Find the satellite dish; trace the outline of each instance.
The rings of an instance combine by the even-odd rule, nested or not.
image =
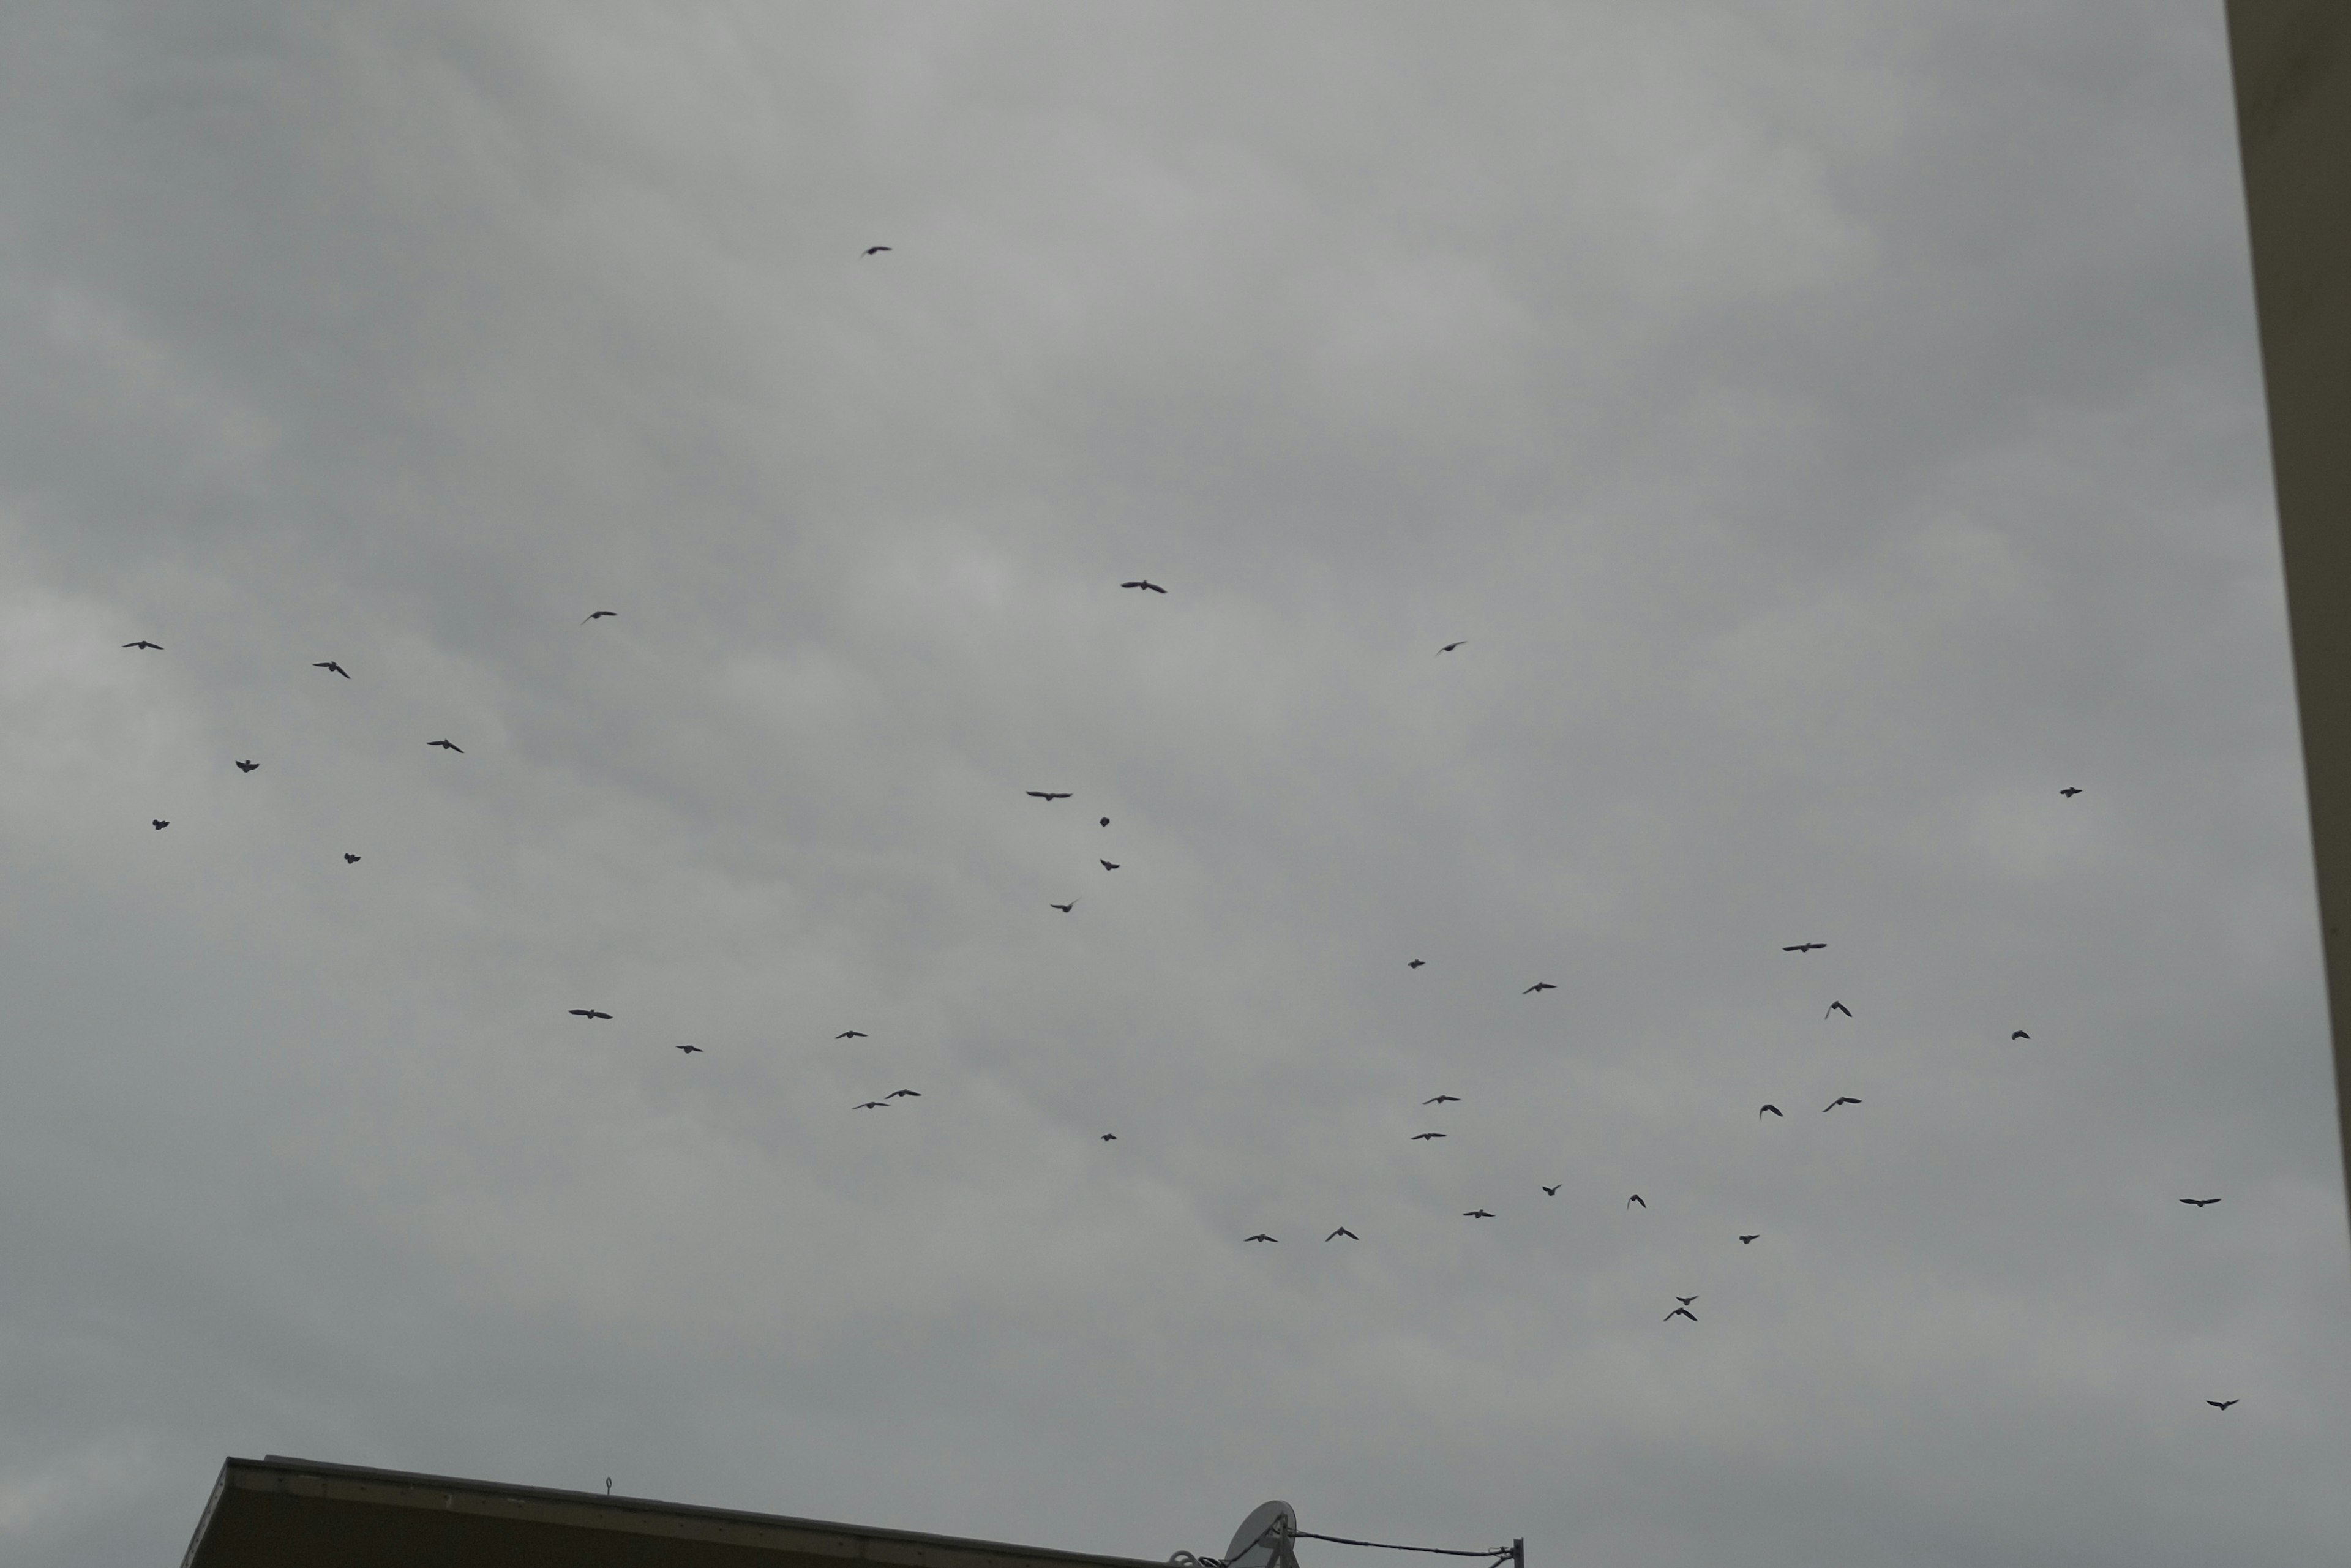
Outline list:
[[[1296,1511],[1286,1502],[1276,1500],[1264,1503],[1249,1514],[1234,1535],[1226,1555],[1228,1568],[1298,1568],[1290,1539],[1297,1527]]]

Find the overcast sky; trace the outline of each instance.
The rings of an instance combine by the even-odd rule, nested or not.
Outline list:
[[[0,1556],[32,1568],[174,1562],[224,1455],[284,1454],[1123,1553],[1216,1552],[1253,1504],[1285,1497],[1311,1531],[1470,1548],[1526,1537],[1532,1568],[2313,1564],[2351,1533],[2351,1300],[2304,816],[2219,0],[1558,0],[1558,4],[367,5],[22,0],[0,19]],[[1309,1545],[1306,1568],[1373,1568],[1380,1554]]]

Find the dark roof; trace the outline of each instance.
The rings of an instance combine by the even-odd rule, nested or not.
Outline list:
[[[630,1498],[406,1473],[269,1456],[262,1460],[227,1458],[185,1555],[182,1568],[401,1568],[426,1563],[450,1568],[839,1568],[852,1561],[894,1568],[1165,1568],[1151,1562]]]

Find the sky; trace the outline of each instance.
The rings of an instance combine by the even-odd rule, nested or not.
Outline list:
[[[29,1568],[173,1561],[225,1456],[286,1455],[1155,1558],[1214,1552],[1269,1497],[1322,1533],[1476,1549],[1525,1537],[1531,1567],[2313,1563],[2351,1532],[2351,1275],[2225,47],[2214,0],[1492,0],[1485,5],[21,2],[0,17],[0,1557]],[[1308,1542],[1303,1568],[1368,1568],[1386,1555]]]

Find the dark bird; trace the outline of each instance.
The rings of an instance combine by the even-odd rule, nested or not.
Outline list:
[[[1493,1218],[1494,1214],[1480,1207],[1470,1211],[1464,1211],[1463,1218]]]
[[[1550,982],[1538,982],[1525,989],[1521,995],[1532,994],[1559,988]]]
[[[316,662],[313,666],[332,672],[347,679],[350,678],[346,671],[336,661]]]
[[[593,1009],[574,1009],[569,1010],[570,1016],[578,1016],[587,1019],[610,1020],[613,1015]]]
[[[1065,904],[1050,904],[1048,906],[1065,914],[1072,913],[1077,900]]]
[[[1426,1132],[1414,1135],[1410,1141],[1426,1141],[1445,1138],[1447,1134],[1441,1132]]]
[[[237,760],[235,765],[241,772],[249,773],[258,768],[258,763],[249,760]]]
[[[903,1089],[892,1092],[883,1098],[890,1099],[921,1097],[920,1092],[910,1089]]]
[[[1677,1307],[1672,1312],[1668,1313],[1664,1321],[1669,1322],[1676,1317],[1681,1317],[1686,1318],[1694,1322],[1698,1321],[1687,1307]]]
[[[688,1044],[680,1044],[675,1047],[680,1052],[688,1054],[700,1053],[704,1052],[704,1048]]]
[[[2207,1400],[2207,1404],[2217,1409],[2224,1411],[2240,1401],[2236,1398],[2224,1401]]]
[[[167,820],[152,820],[153,830],[161,831],[171,825]]]
[[[1824,949],[1827,944],[1815,942],[1807,942],[1782,947],[1782,952],[1805,953]]]
[[[862,1032],[852,1030],[843,1031],[836,1036],[835,1040],[842,1040],[869,1037]]]
[[[133,643],[120,645],[126,649],[162,651],[162,645],[142,639]]]
[[[868,256],[893,251],[893,247],[884,245],[877,245],[867,248],[862,254]]]
[[[1646,1206],[1645,1199],[1636,1192],[1628,1198],[1627,1207],[1638,1204],[1646,1209]]]
[[[1448,1094],[1441,1093],[1423,1102],[1424,1105],[1430,1105],[1452,1103],[1458,1103],[1458,1097]]]
[[[1120,584],[1124,589],[1142,590],[1165,594],[1168,591],[1164,587],[1145,580],[1137,580]]]
[[[1258,1233],[1244,1239],[1249,1242],[1254,1242],[1278,1244],[1278,1239],[1264,1233]]]
[[[1850,1104],[1857,1105],[1863,1103],[1860,1099],[1847,1096],[1840,1096],[1835,1099],[1828,1105],[1823,1107],[1823,1112],[1832,1111],[1838,1106]]]
[[[593,612],[583,621],[582,624],[587,624],[597,619],[617,617],[617,612],[604,610],[601,610]]]
[[[1562,1184],[1547,1186],[1542,1186],[1541,1190],[1548,1196],[1556,1196]]]
[[[1117,1140],[1116,1134],[1107,1133],[1100,1135],[1100,1141],[1109,1142]]]
[[[446,738],[425,744],[431,747],[442,748],[463,755],[463,748],[458,747]]]
[[[361,857],[354,853],[345,852],[343,856],[347,864],[355,864],[360,862]]]
[[[1784,1118],[1784,1114],[1776,1104],[1766,1103],[1759,1110],[1758,1113],[1759,1121],[1764,1113],[1768,1113]]]
[[[1053,792],[1036,790],[1027,790],[1026,795],[1049,801],[1072,798],[1069,792]]]
[[[2020,1030],[2012,1032],[2011,1038],[2012,1041],[2019,1040],[2028,1040],[2032,1038],[2027,1031]]]
[[[1854,1016],[1842,1001],[1833,1001],[1829,1009],[1823,1015],[1824,1019],[1833,1014],[1841,1012],[1850,1019]]]
[[[1113,871],[1121,868],[1120,862],[1112,862],[1102,859],[1100,862],[1106,871]]]
[[[1360,1239],[1358,1236],[1350,1229],[1343,1226],[1335,1229],[1325,1238],[1325,1242],[1343,1237],[1353,1239]]]
[[[1461,640],[1445,645],[1438,650],[1438,655],[1448,653],[1466,644],[1467,640]]]
[[[1691,1306],[1698,1298],[1697,1294],[1690,1297],[1679,1297],[1674,1298],[1684,1306]]]
[[[889,1108],[887,1102],[876,1100],[860,1103],[852,1108],[861,1109],[875,1109]]]
[[[2069,787],[2060,790],[2061,796],[2069,799],[2083,792],[2078,787]]]
[[[1425,967],[1426,961],[1416,958],[1409,961],[1406,967],[1416,969],[1421,967]]]
[[[1741,1234],[1738,1239],[1743,1244],[1750,1244],[1754,1240],[1760,1238],[1760,1233]]]
[[[1100,826],[1106,828],[1111,824],[1111,820],[1105,816],[1100,819]]]
[[[2182,1198],[2179,1200],[2181,1204],[2199,1207],[2210,1206],[2219,1203],[2222,1199],[2216,1197],[2208,1199]]]

